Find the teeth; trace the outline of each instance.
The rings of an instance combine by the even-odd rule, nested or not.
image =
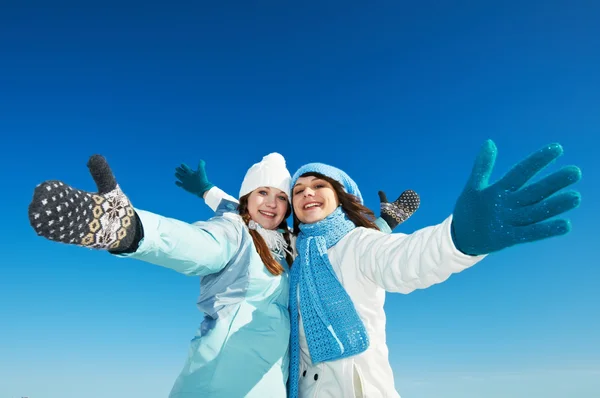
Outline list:
[[[272,217],[276,216],[274,215],[276,214],[263,211],[260,211],[260,213],[261,213],[268,216]]]
[[[309,203],[311,204],[307,204],[304,208],[306,209],[318,206],[320,206],[320,204],[318,203]]]

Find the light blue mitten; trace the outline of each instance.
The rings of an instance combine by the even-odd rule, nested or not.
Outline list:
[[[175,175],[178,180],[174,183],[185,190],[202,198],[203,194],[215,186],[208,179],[206,173],[204,160],[199,160],[198,169],[196,170],[191,169],[190,167],[183,163],[178,167],[177,166]]]
[[[498,181],[490,185],[488,181],[493,170],[497,151],[495,144],[489,139],[484,144],[475,162],[470,178],[455,205],[452,224],[452,237],[456,248],[467,255],[478,255],[491,253],[517,244],[535,241],[565,234],[570,231],[570,221],[563,219],[549,219],[579,206],[581,199],[579,192],[573,191],[557,192],[581,179],[581,170],[575,166],[567,166],[534,183],[524,185],[533,177],[557,158],[563,154],[563,148],[558,144],[547,145],[518,163]]]

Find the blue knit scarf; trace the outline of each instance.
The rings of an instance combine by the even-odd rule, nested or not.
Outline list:
[[[323,220],[313,224],[301,224],[296,243],[298,255],[293,264],[290,276],[291,352],[289,387],[289,398],[297,398],[298,392],[300,351],[299,346],[299,327],[297,293],[298,285],[300,293],[300,307],[306,339],[313,364],[325,361],[330,361],[358,354],[366,350],[369,344],[369,339],[365,328],[349,296],[337,278],[327,255],[327,249],[333,246],[349,232],[356,227],[339,206],[335,211]]]

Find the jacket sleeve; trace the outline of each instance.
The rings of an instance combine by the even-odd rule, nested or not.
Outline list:
[[[242,224],[235,221],[226,216],[215,217],[209,221],[190,224],[174,219],[165,217],[142,210],[135,209],[142,223],[144,235],[136,252],[115,255],[119,257],[129,257],[171,269],[189,276],[202,276],[218,272],[223,269],[236,253],[240,244]]]
[[[442,282],[449,278],[452,274],[460,272],[472,266],[483,259],[486,255],[476,256],[470,256],[462,253],[454,246],[450,231],[452,215],[440,224],[418,230],[411,234],[385,234],[376,230],[363,229],[352,242],[354,253],[354,259],[358,265],[360,272],[369,280],[389,292],[409,293],[417,289],[423,289]]]
[[[377,225],[381,232],[383,232],[387,234],[389,234],[392,232],[391,229],[385,220],[381,217],[379,217],[374,221],[376,225]]]
[[[234,198],[219,188],[215,186],[210,189],[207,193],[204,199],[206,204],[215,212],[219,206],[220,202],[224,199],[234,203],[238,203],[238,200]]]

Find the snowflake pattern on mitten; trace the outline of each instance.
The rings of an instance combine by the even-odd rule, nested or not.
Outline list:
[[[389,203],[386,201],[382,201],[380,205],[381,216],[390,225],[397,225],[404,222],[413,215],[420,205],[420,197],[414,190],[406,190],[393,202]]]
[[[37,234],[51,240],[71,244],[97,249],[119,249],[128,247],[133,241],[135,233],[135,212],[129,200],[117,185],[114,189],[104,194],[92,193],[76,189],[60,181],[51,180],[37,186],[34,192],[34,196],[29,208],[29,216],[30,222]]]

